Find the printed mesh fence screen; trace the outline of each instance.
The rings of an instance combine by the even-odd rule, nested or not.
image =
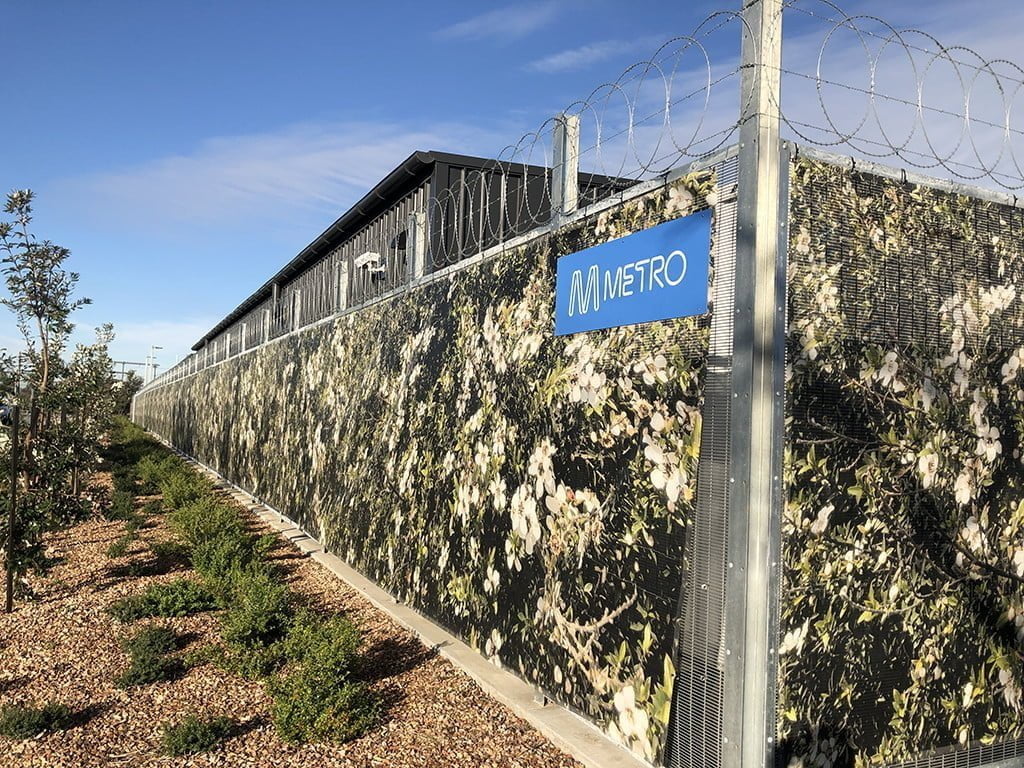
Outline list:
[[[827,767],[837,765],[974,765],[1024,754],[1022,705],[1024,616],[1024,471],[1021,454],[1024,429],[1024,270],[1023,213],[1019,208],[803,158],[791,165],[785,499],[783,516],[779,694],[777,714],[780,764]]]
[[[564,337],[552,336],[555,258],[705,207],[716,182],[712,171],[692,174],[582,221],[403,293],[263,345],[196,374],[147,390],[136,399],[135,419],[294,520],[392,594],[450,628],[484,654],[598,723],[614,738],[647,760],[663,760],[678,661],[684,668],[676,700],[700,702],[690,744],[704,743],[698,765],[715,765],[716,731],[704,721],[720,722],[722,586],[709,580],[723,569],[724,519],[714,517],[717,496],[697,489],[708,473],[700,464],[702,447],[721,452],[721,435],[701,430],[710,343],[719,400],[729,398],[721,385],[731,348],[731,328],[706,315]],[[730,302],[734,231],[732,213],[714,233],[715,301]],[[694,595],[685,571],[695,569],[705,587]],[[707,488],[721,495],[724,480],[716,475]],[[680,603],[685,631],[676,646]]]

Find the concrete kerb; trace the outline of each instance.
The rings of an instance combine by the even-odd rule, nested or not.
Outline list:
[[[651,768],[649,764],[613,742],[598,728],[575,713],[545,698],[533,687],[515,675],[489,662],[460,639],[410,607],[396,601],[394,597],[333,554],[327,553],[319,542],[288,518],[229,481],[210,467],[181,452],[155,434],[149,434],[227,489],[233,498],[266,523],[273,531],[365,597],[369,602],[416,635],[427,646],[432,648],[469,676],[489,695],[506,706],[516,715],[525,720],[554,744],[588,768]]]

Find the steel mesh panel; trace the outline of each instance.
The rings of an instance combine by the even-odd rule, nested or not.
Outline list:
[[[730,435],[731,373],[736,246],[735,240],[737,208],[735,198],[737,163],[733,158],[716,167],[718,204],[716,208],[713,239],[714,297],[704,399],[702,410],[703,425],[696,507],[693,522],[688,526],[684,557],[684,580],[681,594],[676,679],[673,695],[672,721],[666,763],[674,768],[711,768],[721,764],[724,659],[723,646]]]
[[[819,766],[864,763],[920,768],[974,766],[1024,755],[1024,717],[1021,713],[1021,583],[1013,559],[1024,541],[1016,513],[1024,485],[1020,458],[1023,392],[1013,363],[1024,337],[1022,212],[1014,206],[901,181],[804,158],[791,167],[787,413],[786,506],[783,523],[778,721],[779,761]]]

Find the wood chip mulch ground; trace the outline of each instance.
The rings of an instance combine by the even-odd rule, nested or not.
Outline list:
[[[49,552],[59,562],[45,578],[35,579],[36,600],[19,604],[12,615],[0,613],[0,706],[12,703],[35,705],[53,701],[69,705],[76,713],[76,724],[68,730],[24,741],[0,738],[0,767],[74,768],[92,766],[227,766],[328,768],[333,767],[555,768],[579,765],[502,705],[487,696],[465,675],[316,563],[282,542],[271,555],[294,591],[324,610],[344,612],[362,628],[372,681],[388,703],[383,723],[365,736],[343,745],[287,745],[276,736],[269,717],[269,699],[260,682],[247,681],[210,663],[193,668],[179,679],[128,690],[117,689],[113,681],[128,663],[119,642],[148,622],[120,625],[104,611],[113,600],[142,591],[148,584],[194,574],[180,564],[169,571],[155,566],[147,576],[125,573],[130,563],[143,570],[155,560],[143,540],[135,543],[126,557],[109,559],[106,548],[125,532],[122,522],[88,521],[49,537]],[[183,758],[161,757],[159,751],[163,723],[178,721],[190,714],[231,716],[238,724],[234,734],[213,752]],[[187,651],[216,642],[219,633],[214,613],[157,621],[187,636]],[[172,538],[162,515],[156,515],[141,533],[144,540]]]

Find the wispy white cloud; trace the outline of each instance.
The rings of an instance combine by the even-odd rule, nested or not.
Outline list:
[[[436,33],[439,37],[449,39],[492,39],[506,41],[521,38],[545,26],[553,21],[561,10],[559,3],[554,2],[537,3],[505,6],[477,15],[443,28]]]
[[[117,221],[121,227],[165,231],[170,227],[215,225],[220,230],[257,219],[263,226],[299,213],[322,213],[324,218],[335,216],[352,204],[411,152],[418,149],[445,149],[472,153],[505,143],[498,135],[478,126],[450,124],[417,129],[390,123],[329,124],[294,125],[274,132],[207,139],[187,153],[158,158],[139,165],[61,181],[53,192],[66,204],[95,219]]]
[[[546,74],[550,74],[580,70],[617,56],[635,52],[652,51],[659,38],[646,37],[641,39],[631,40],[613,39],[595,42],[557,52],[530,62],[526,66],[527,70]]]

